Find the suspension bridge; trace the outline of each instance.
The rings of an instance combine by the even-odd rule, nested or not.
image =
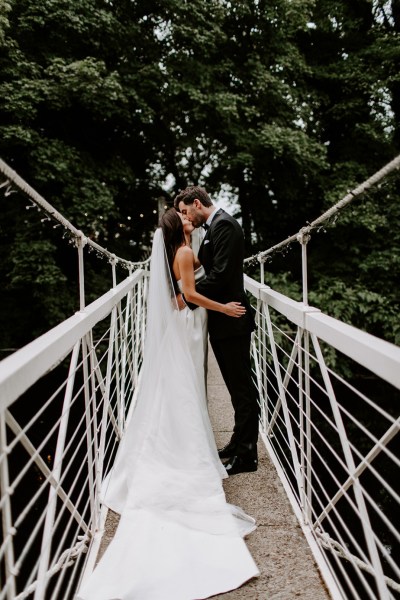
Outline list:
[[[254,376],[261,402],[260,433],[261,473],[239,475],[226,482],[226,495],[258,518],[260,527],[250,545],[262,576],[223,598],[278,598],[391,599],[400,597],[400,533],[396,515],[400,501],[398,448],[400,421],[397,398],[400,387],[400,348],[329,316],[308,304],[307,277],[307,245],[311,231],[400,166],[399,156],[320,217],[283,243],[247,259],[246,264],[256,261],[261,265],[261,281],[245,276],[245,285],[256,310],[257,329],[252,342]],[[149,275],[147,262],[133,263],[110,253],[75,227],[1,160],[2,190],[6,195],[16,190],[65,229],[75,242],[78,259],[80,311],[0,362],[0,505],[3,534],[0,547],[0,600],[73,598],[83,576],[90,572],[113,526],[113,518],[100,503],[101,481],[112,466],[119,443],[134,408],[140,378],[146,323],[146,301]],[[294,241],[299,242],[303,268],[303,297],[300,303],[265,285],[264,262],[276,249]],[[85,257],[89,248],[110,261],[111,289],[87,306],[85,300]],[[210,408],[217,440],[223,442],[229,434],[230,412],[218,374],[211,362],[209,382]],[[368,372],[374,383],[360,389],[326,358],[334,351]],[[124,278],[117,282],[117,269],[124,270]],[[277,536],[277,528],[286,535]]]

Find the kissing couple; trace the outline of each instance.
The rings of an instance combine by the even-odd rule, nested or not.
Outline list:
[[[121,515],[116,534],[92,574],[81,585],[77,598],[84,600],[193,600],[207,598],[236,588],[259,573],[243,538],[255,529],[255,521],[239,508],[226,502],[222,481],[227,476],[257,470],[257,448],[259,412],[257,392],[251,378],[250,341],[254,323],[243,285],[244,240],[242,230],[237,221],[223,210],[215,208],[204,188],[192,186],[180,192],[174,200],[174,207],[165,212],[154,235],[151,259],[145,348],[137,401],[119,448],[113,468],[106,478],[102,492],[104,504]],[[208,336],[223,377],[230,394],[235,416],[234,430],[230,442],[218,452],[207,411],[205,365],[207,354]],[[190,234],[201,225],[207,230],[196,257],[190,245]]]

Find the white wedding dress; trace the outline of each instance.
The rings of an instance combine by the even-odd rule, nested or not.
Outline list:
[[[206,311],[202,309],[178,311],[166,260],[162,233],[159,228],[154,235],[150,277],[147,332],[141,382],[136,406],[118,451],[114,467],[106,479],[103,502],[121,516],[116,534],[94,571],[81,585],[77,598],[83,600],[198,600],[234,589],[260,573],[242,538],[255,529],[254,520],[226,501],[221,480],[228,475],[219,459],[207,411],[204,372],[204,355],[207,342]],[[203,275],[201,269],[196,272],[196,279]]]

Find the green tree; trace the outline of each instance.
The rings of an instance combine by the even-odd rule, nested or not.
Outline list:
[[[158,86],[156,76],[159,70],[158,40],[154,36],[154,25],[148,27],[146,12],[136,4],[126,3],[125,10],[116,10],[111,3],[100,0],[87,0],[77,3],[54,0],[5,2],[0,24],[2,51],[0,61],[0,150],[2,157],[36,189],[79,228],[105,246],[134,260],[141,259],[155,221],[153,210],[157,206],[148,183],[148,167],[154,161],[146,127],[151,121],[151,111],[147,99]],[[7,235],[7,255],[13,258],[2,265],[2,276],[9,297],[14,300],[22,281],[28,282],[39,305],[37,327],[34,332],[23,307],[14,311],[16,323],[9,322],[7,329],[22,332],[16,343],[23,343],[34,333],[49,326],[70,312],[70,254],[57,230],[37,225],[38,220],[30,211],[22,219],[20,213],[27,202],[13,196],[14,202],[1,217],[1,229],[16,233]],[[46,287],[44,278],[31,280],[30,263],[23,258],[30,244],[35,244],[44,271],[49,274]],[[52,286],[56,286],[58,310],[48,310]]]
[[[205,184],[213,196],[226,189],[237,198],[250,255],[290,235],[391,158],[399,149],[398,122],[399,1],[339,0],[278,0],[272,5],[265,0],[209,0],[206,11],[204,0],[120,0],[83,0],[77,4],[61,0],[0,0],[0,151],[3,158],[78,227],[115,253],[137,261],[149,250],[151,235],[157,221],[157,200],[169,203],[175,193],[189,183]],[[14,195],[7,200],[0,218],[3,246],[9,258],[0,267],[8,299],[15,307],[16,321],[4,323],[7,331],[21,331],[21,343],[29,334],[29,320],[16,300],[22,281],[28,282],[35,295],[43,329],[71,310],[70,289],[75,276],[75,256],[56,231],[30,211],[21,210],[25,202]],[[386,198],[370,202],[356,219],[341,219],[330,244],[319,243],[313,235],[311,288],[326,309],[334,305],[323,290],[334,289],[336,279],[348,289],[356,268],[359,289],[365,286],[369,308],[364,320],[368,329],[377,294],[386,299],[390,272],[395,272],[397,250],[390,252],[388,226],[397,187],[393,181]],[[44,276],[33,278],[25,254],[31,242],[42,259]],[[298,258],[291,253],[283,260],[271,264],[272,272],[285,271],[298,278]],[[99,274],[95,259],[89,265],[90,295],[106,286],[107,277]],[[57,306],[48,307],[53,286],[58,286]],[[370,233],[376,237],[376,257],[370,256]],[[386,204],[387,221],[379,214],[378,202]],[[348,240],[359,249],[348,260]],[[385,257],[391,268],[380,271]]]
[[[308,87],[310,116],[307,131],[326,146],[329,169],[320,171],[321,204],[326,209],[399,153],[398,126],[395,115],[395,94],[393,85],[399,77],[394,71],[400,48],[395,22],[388,3],[372,3],[367,0],[354,0],[346,3],[334,0],[317,0],[308,29],[299,36],[299,46],[306,58],[309,69],[305,81]],[[334,229],[328,227],[326,235],[313,234],[309,247],[310,263],[310,300],[328,313],[386,339],[398,343],[400,338],[398,321],[399,301],[394,282],[399,278],[400,241],[397,231],[393,226],[398,218],[399,179],[394,175],[367,196],[357,200],[340,217]],[[309,221],[318,216],[310,212]]]
[[[316,201],[314,187],[318,187],[317,176],[325,166],[325,148],[305,130],[309,112],[304,91],[304,78],[308,68],[297,46],[297,35],[306,28],[313,2],[296,3],[283,0],[272,4],[265,1],[230,3],[225,22],[226,40],[220,54],[229,58],[225,72],[234,102],[232,110],[220,115],[222,140],[226,149],[221,158],[221,163],[214,176],[232,186],[237,193],[249,250],[252,231],[260,248],[265,248],[287,235],[288,231],[301,225]]]

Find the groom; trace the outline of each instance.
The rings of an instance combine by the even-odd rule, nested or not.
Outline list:
[[[205,189],[197,186],[190,186],[179,193],[174,200],[174,207],[197,227],[203,226],[207,231],[200,247],[198,256],[206,272],[206,278],[196,284],[196,291],[218,302],[240,301],[247,309],[246,314],[236,320],[216,311],[208,311],[208,324],[210,341],[221,372],[231,397],[235,415],[235,422],[233,434],[229,443],[219,451],[220,458],[227,459],[224,465],[229,475],[257,470],[257,448],[259,411],[256,388],[253,383],[251,373],[250,348],[251,333],[254,328],[254,321],[251,315],[251,308],[244,290],[243,280],[244,240],[242,229],[236,220],[223,210],[214,207]],[[196,309],[195,305],[188,304],[189,308]]]

